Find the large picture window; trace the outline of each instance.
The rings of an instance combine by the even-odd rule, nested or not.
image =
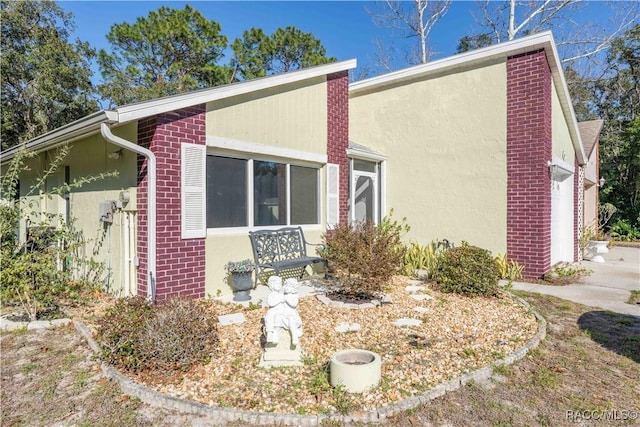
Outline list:
[[[309,167],[269,161],[207,155],[207,228],[252,227],[320,224],[319,184],[319,168]]]

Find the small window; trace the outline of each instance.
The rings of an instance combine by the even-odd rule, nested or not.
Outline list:
[[[377,172],[377,163],[358,159],[353,159],[353,166],[354,170],[375,173]]]
[[[207,227],[211,228],[247,226],[247,160],[214,156],[207,156]]]

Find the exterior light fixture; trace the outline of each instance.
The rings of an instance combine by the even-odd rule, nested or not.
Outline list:
[[[599,183],[599,187],[603,187],[606,181],[604,178],[600,178]]]

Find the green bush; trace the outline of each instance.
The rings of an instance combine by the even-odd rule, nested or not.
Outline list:
[[[340,285],[335,290],[343,294],[358,297],[380,297],[393,275],[399,272],[402,268],[402,260],[406,249],[400,240],[401,231],[409,229],[407,225],[386,219],[378,227],[372,221],[348,224],[340,224],[334,229],[324,235],[325,248],[321,254],[327,259],[330,270]]]
[[[177,370],[184,370],[198,363],[207,363],[218,341],[216,321],[199,301],[179,298],[172,298],[163,305],[153,306],[144,297],[130,297],[118,300],[98,322],[97,340],[101,348],[101,357],[104,361],[127,370],[134,371],[154,370],[165,373]]]
[[[444,253],[434,274],[434,278],[442,291],[462,294],[468,296],[492,296],[498,293],[499,270],[497,264],[489,251],[475,246],[469,246],[465,241],[462,246],[450,249]]]
[[[621,241],[629,241],[640,240],[640,230],[632,225],[628,222],[624,220],[619,220],[609,228],[609,234],[614,240]]]

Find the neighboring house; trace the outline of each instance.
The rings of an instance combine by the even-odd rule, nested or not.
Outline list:
[[[545,32],[356,82],[350,85],[350,122],[349,137],[363,154],[367,150],[377,155],[370,160],[375,167],[366,172],[353,163],[352,185],[357,195],[369,191],[373,194],[365,209],[355,210],[355,217],[380,218],[380,214],[393,207],[398,217],[406,217],[412,228],[408,237],[422,243],[445,237],[458,245],[463,241],[503,254],[525,266],[524,275],[530,278],[541,277],[557,262],[578,260],[578,233],[583,223],[577,210],[583,186],[578,168],[586,163],[586,157],[562,69],[551,33]]]
[[[508,256],[525,265],[527,277],[539,277],[557,262],[577,259],[579,219],[578,206],[583,186],[578,168],[587,161],[551,33],[544,33],[350,84],[347,71],[355,67],[355,59],[273,76],[129,105],[91,115],[32,140],[25,147],[40,152],[20,178],[21,194],[53,157],[55,146],[69,142],[73,147],[58,173],[47,182],[48,187],[83,176],[117,169],[119,177],[90,183],[65,198],[33,198],[40,209],[76,218],[76,225],[91,242],[86,250],[109,267],[108,288],[117,295],[140,294],[161,300],[177,294],[201,297],[230,293],[224,270],[225,263],[252,257],[248,230],[301,224],[309,241],[319,242],[323,232],[338,222],[366,219],[378,221],[393,207],[397,218],[406,216],[412,228],[409,238],[424,243],[439,238],[468,242]],[[1,155],[3,165],[17,153],[16,147]]]
[[[599,169],[599,137],[603,124],[603,120],[593,120],[578,123],[579,130],[581,135],[587,157],[587,163],[584,169],[584,198],[583,227],[594,229],[598,227],[598,196],[600,184]]]

